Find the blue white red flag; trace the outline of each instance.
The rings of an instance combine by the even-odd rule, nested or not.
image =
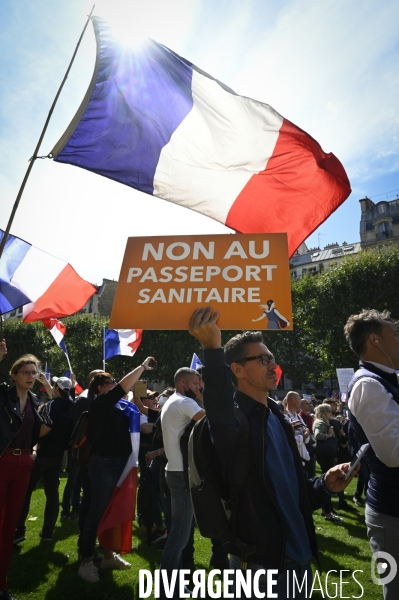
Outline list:
[[[190,366],[190,368],[195,370],[198,368],[196,367],[202,366],[202,364],[199,358],[196,353],[194,353],[192,359]]]
[[[312,137],[279,114],[269,105],[237,94],[220,82],[161,44],[149,39],[140,45],[127,47],[119,44],[107,22],[97,17],[92,18],[97,41],[97,61],[91,85],[74,119],[52,151],[55,160],[84,168],[139,190],[204,214],[241,233],[288,232],[289,255],[350,195],[350,184],[343,166],[332,153],[326,154]]]
[[[104,328],[104,361],[106,361],[110,358],[117,355],[129,356],[133,356],[139,347],[142,339],[143,330],[133,330],[121,329],[117,330]]]
[[[51,378],[50,370],[47,363],[46,361],[45,368],[45,377],[46,379],[50,384]]]
[[[91,296],[96,292],[96,288],[86,281],[82,279],[68,263],[36,248],[22,239],[9,235],[7,239],[3,253],[0,259],[0,314],[5,313],[23,306],[23,322],[28,322],[70,315],[80,310]],[[0,241],[5,233],[0,229]]]
[[[67,351],[66,346],[64,340],[64,336],[66,332],[66,326],[60,321],[54,318],[49,319],[43,319],[43,323],[49,330],[58,345],[63,351],[66,355]]]
[[[114,491],[113,495],[101,520],[97,532],[100,545],[110,550],[122,553],[130,553],[132,549],[132,523],[135,518],[135,509],[137,482],[138,457],[140,442],[140,412],[134,404],[125,400],[121,400],[115,405],[115,409],[122,410],[129,419],[129,426],[132,448],[132,452]]]

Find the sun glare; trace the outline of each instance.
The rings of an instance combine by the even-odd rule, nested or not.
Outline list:
[[[94,15],[102,18],[109,22],[121,44],[129,46],[138,44],[148,37],[174,48],[178,46],[179,41],[189,34],[192,24],[195,20],[197,12],[201,3],[201,0],[158,0],[86,0],[86,7],[89,13],[94,2],[95,4]]]
[[[146,38],[147,34],[139,25],[122,19],[115,20],[114,18],[109,21],[114,37],[122,46],[129,47],[141,45]]]
[[[108,0],[100,0],[95,2],[94,15],[103,18],[110,24],[112,32],[116,40],[122,45],[127,47],[140,45],[149,34],[143,18],[143,13],[137,2],[129,2],[126,0],[115,0],[111,2]]]

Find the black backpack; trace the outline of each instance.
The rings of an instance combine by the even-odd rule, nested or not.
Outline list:
[[[244,412],[235,405],[236,417],[240,423],[240,437],[236,446],[232,481],[225,482],[215,448],[211,440],[208,420],[206,416],[194,424],[189,440],[188,457],[190,494],[196,522],[201,535],[208,538],[217,538],[224,544],[231,543],[240,545],[237,535],[237,514],[240,495],[248,479],[250,467],[250,430],[248,418]]]
[[[80,415],[78,420],[72,433],[70,447],[72,463],[84,466],[88,463],[92,449],[92,444],[89,443],[88,438],[88,418],[89,412],[84,410]]]

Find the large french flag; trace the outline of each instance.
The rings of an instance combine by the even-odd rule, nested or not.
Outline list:
[[[312,137],[276,112],[271,106],[239,95],[166,47],[149,39],[139,46],[127,47],[118,44],[107,22],[97,17],[92,17],[97,41],[97,61],[91,84],[74,119],[52,151],[55,160],[81,167],[158,197],[204,214],[241,233],[268,232],[287,232],[290,255],[350,194],[350,184],[343,166],[333,154],[326,154]]]
[[[123,554],[132,552],[132,524],[134,520],[137,484],[137,478],[138,458],[140,442],[140,412],[134,404],[125,400],[121,400],[116,404],[115,409],[122,410],[129,419],[129,425],[132,448],[132,452],[116,487],[98,528],[97,533],[100,545],[108,550],[112,550]]]
[[[27,242],[10,234],[7,239],[3,253],[0,259],[0,313],[2,314],[23,306],[23,322],[28,322],[70,315],[80,310],[91,296],[96,292],[96,288],[78,275],[71,265],[33,246]],[[0,229],[0,241],[5,233]]]
[[[133,330],[121,329],[117,330],[104,328],[104,361],[106,361],[110,358],[117,355],[130,356],[134,355],[141,343],[143,330]]]

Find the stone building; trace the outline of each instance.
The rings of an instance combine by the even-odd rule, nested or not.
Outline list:
[[[345,241],[341,246],[337,243],[326,245],[324,249],[320,249],[319,247],[313,248],[301,254],[298,251],[290,260],[290,271],[292,279],[296,280],[306,274],[316,275],[324,271],[335,267],[344,256],[353,255],[361,250],[361,245],[359,241],[348,245]]]
[[[108,317],[110,316],[118,282],[114,280],[103,279],[103,283],[99,286],[94,286],[97,288],[97,292],[90,298],[86,304],[77,314],[97,314]]]
[[[370,199],[366,197],[360,200],[361,210],[360,233],[361,243],[362,249],[369,248],[381,249],[388,244],[399,244],[399,199],[390,200],[382,200],[376,204]]]

